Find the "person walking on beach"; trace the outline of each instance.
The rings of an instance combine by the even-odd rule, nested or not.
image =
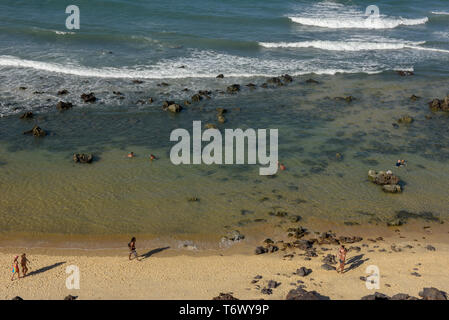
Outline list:
[[[347,250],[346,249],[344,246],[345,245],[341,245],[338,252],[339,263],[340,263],[336,270],[338,274],[338,272],[339,272],[343,273],[344,271],[345,262]],[[340,268],[340,271],[339,270]]]
[[[129,249],[130,251],[129,256],[129,260],[130,260],[134,259],[132,257],[133,255],[138,261],[142,261],[141,260],[138,256],[137,252],[136,251],[136,238],[134,237],[133,236],[131,240],[128,244]]]
[[[23,277],[25,277],[27,275],[28,269],[27,263],[32,263],[26,258],[26,254],[24,252],[21,257],[22,276]]]
[[[13,262],[12,267],[12,276],[11,281],[15,280],[14,279],[15,274],[19,275],[18,276],[18,279],[20,279],[20,272],[19,268],[18,261],[19,256],[16,256]]]

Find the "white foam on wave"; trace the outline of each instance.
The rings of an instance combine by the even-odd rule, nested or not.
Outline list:
[[[281,42],[277,43],[267,42],[260,42],[259,45],[266,48],[313,48],[332,51],[358,51],[381,50],[398,50],[408,48],[414,48],[418,45],[424,44],[426,42],[373,42],[351,41],[334,41],[316,40],[314,41],[290,42]]]
[[[305,7],[299,8],[300,13],[287,16],[293,22],[309,26],[313,26],[325,28],[340,29],[392,29],[401,26],[408,26],[425,24],[429,21],[427,17],[413,19],[407,18],[388,16],[382,14],[382,8],[379,8],[379,12],[377,16],[373,15],[369,16],[365,16],[365,8],[357,6],[339,4],[334,2],[324,1]]]
[[[13,56],[0,56],[0,66],[6,67],[25,68],[55,73],[86,77],[130,79],[138,78],[145,79],[205,78],[215,78],[217,74],[223,73],[230,77],[250,77],[259,76],[268,77],[286,73],[293,75],[316,74],[325,74],[332,75],[338,73],[379,73],[389,68],[378,65],[374,67],[366,66],[364,62],[344,62],[332,63],[318,58],[309,60],[273,59],[267,59],[237,56],[210,51],[194,51],[189,56],[162,60],[153,65],[116,68],[112,67],[94,68],[82,66],[74,63],[61,64],[23,59]]]
[[[449,15],[449,11],[432,11],[431,13],[435,15]]]
[[[402,25],[408,26],[424,24],[428,22],[428,18],[411,19],[399,18],[396,19],[383,17],[375,18],[355,17],[349,18],[338,17],[334,18],[326,17],[288,17],[292,21],[304,25],[336,29],[352,28],[357,29],[392,29]]]

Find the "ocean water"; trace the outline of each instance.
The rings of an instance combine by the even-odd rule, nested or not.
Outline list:
[[[67,1],[0,1],[0,232],[4,235],[33,234],[112,235],[135,234],[150,237],[172,236],[188,239],[201,234],[216,241],[230,229],[244,229],[259,223],[277,224],[279,220],[268,212],[280,210],[307,220],[384,224],[398,211],[429,212],[443,220],[448,218],[447,204],[449,173],[448,115],[430,113],[426,102],[449,95],[449,5],[446,0],[416,1],[377,1],[379,17],[365,17],[370,1],[78,1],[81,22],[79,30],[67,30],[65,25]],[[288,169],[270,178],[259,176],[257,166],[174,166],[169,159],[171,129],[180,128],[191,129],[193,119],[216,124],[221,128],[279,128],[279,157]],[[368,169],[393,169],[405,183],[404,192],[398,196],[385,194],[367,180]],[[236,96],[222,93],[231,84],[263,83],[270,77],[287,73],[294,77],[293,83],[277,88],[251,90],[245,87]],[[188,106],[178,115],[167,114],[160,106],[164,100],[185,101],[197,90],[212,90],[211,99]],[[93,152],[99,160],[90,165],[76,165],[70,160],[74,152]],[[41,139],[22,135],[36,123],[50,133]],[[416,119],[411,125],[396,128],[391,124],[407,113]],[[80,94],[93,91],[100,100],[93,104],[81,103]],[[59,113],[54,106],[60,100],[73,102],[74,109]],[[228,108],[225,125],[216,123],[216,107]],[[33,110],[34,120],[18,120],[18,114]],[[406,159],[410,165],[398,170],[393,166],[397,159]],[[401,77],[394,70],[414,70],[415,76]],[[336,101],[335,96],[355,96],[354,102]],[[158,155],[159,160],[151,162],[147,159],[150,153]],[[136,159],[125,159],[129,150],[137,154]],[[65,88],[70,92],[61,98],[56,93]],[[306,84],[308,78],[319,80],[319,84]],[[408,99],[413,94],[420,96],[418,102]],[[199,202],[186,201],[191,197],[199,197]],[[154,103],[138,103],[150,97]],[[217,74],[225,74],[225,79],[215,79]],[[343,159],[336,159],[336,153],[342,153]]]

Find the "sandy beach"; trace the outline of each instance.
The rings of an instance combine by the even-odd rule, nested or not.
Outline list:
[[[305,290],[317,292],[332,299],[359,299],[376,291],[391,296],[398,293],[405,293],[419,298],[419,292],[426,287],[435,287],[445,292],[449,292],[449,279],[447,269],[449,258],[449,244],[442,241],[442,234],[395,232],[397,234],[382,240],[366,239],[346,247],[350,248],[347,258],[346,272],[342,274],[322,269],[323,259],[327,254],[336,254],[338,245],[322,245],[317,247],[317,257],[307,258],[302,250],[294,248],[258,255],[247,245],[241,243],[228,250],[194,251],[165,248],[139,249],[143,261],[128,261],[127,250],[101,251],[96,250],[30,249],[26,251],[32,263],[29,276],[18,280],[10,281],[11,272],[9,266],[14,255],[22,253],[23,249],[2,249],[0,256],[1,274],[0,299],[11,299],[17,295],[25,299],[61,299],[70,294],[81,300],[94,299],[201,299],[209,300],[221,293],[230,293],[238,299],[285,299],[289,291],[302,284]],[[367,277],[366,268],[371,265],[378,266],[380,275],[380,289],[369,290],[361,277]],[[71,265],[79,266],[80,273],[80,290],[66,288],[66,268]],[[300,276],[295,273],[301,266],[313,270],[308,276]],[[262,293],[271,279],[277,283],[269,295]],[[361,248],[358,253],[354,247]]]

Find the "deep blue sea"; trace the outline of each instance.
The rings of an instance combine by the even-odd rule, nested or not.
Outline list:
[[[176,1],[112,0],[108,1],[88,0],[75,2],[80,10],[80,30],[67,30],[64,23],[69,15],[64,10],[74,1],[48,0],[35,1],[21,0],[13,2],[2,0],[0,4],[0,65],[2,73],[21,68],[26,68],[47,73],[60,73],[90,77],[135,78],[154,79],[158,78],[213,77],[220,73],[242,77],[288,73],[295,75],[312,73],[323,74],[367,72],[372,73],[396,69],[418,69],[426,72],[447,73],[449,68],[449,4],[446,0],[420,1],[416,0],[340,1],[296,1],[286,0],[260,1],[252,0],[218,1]],[[366,16],[366,8],[374,3],[379,9],[379,16]]]

